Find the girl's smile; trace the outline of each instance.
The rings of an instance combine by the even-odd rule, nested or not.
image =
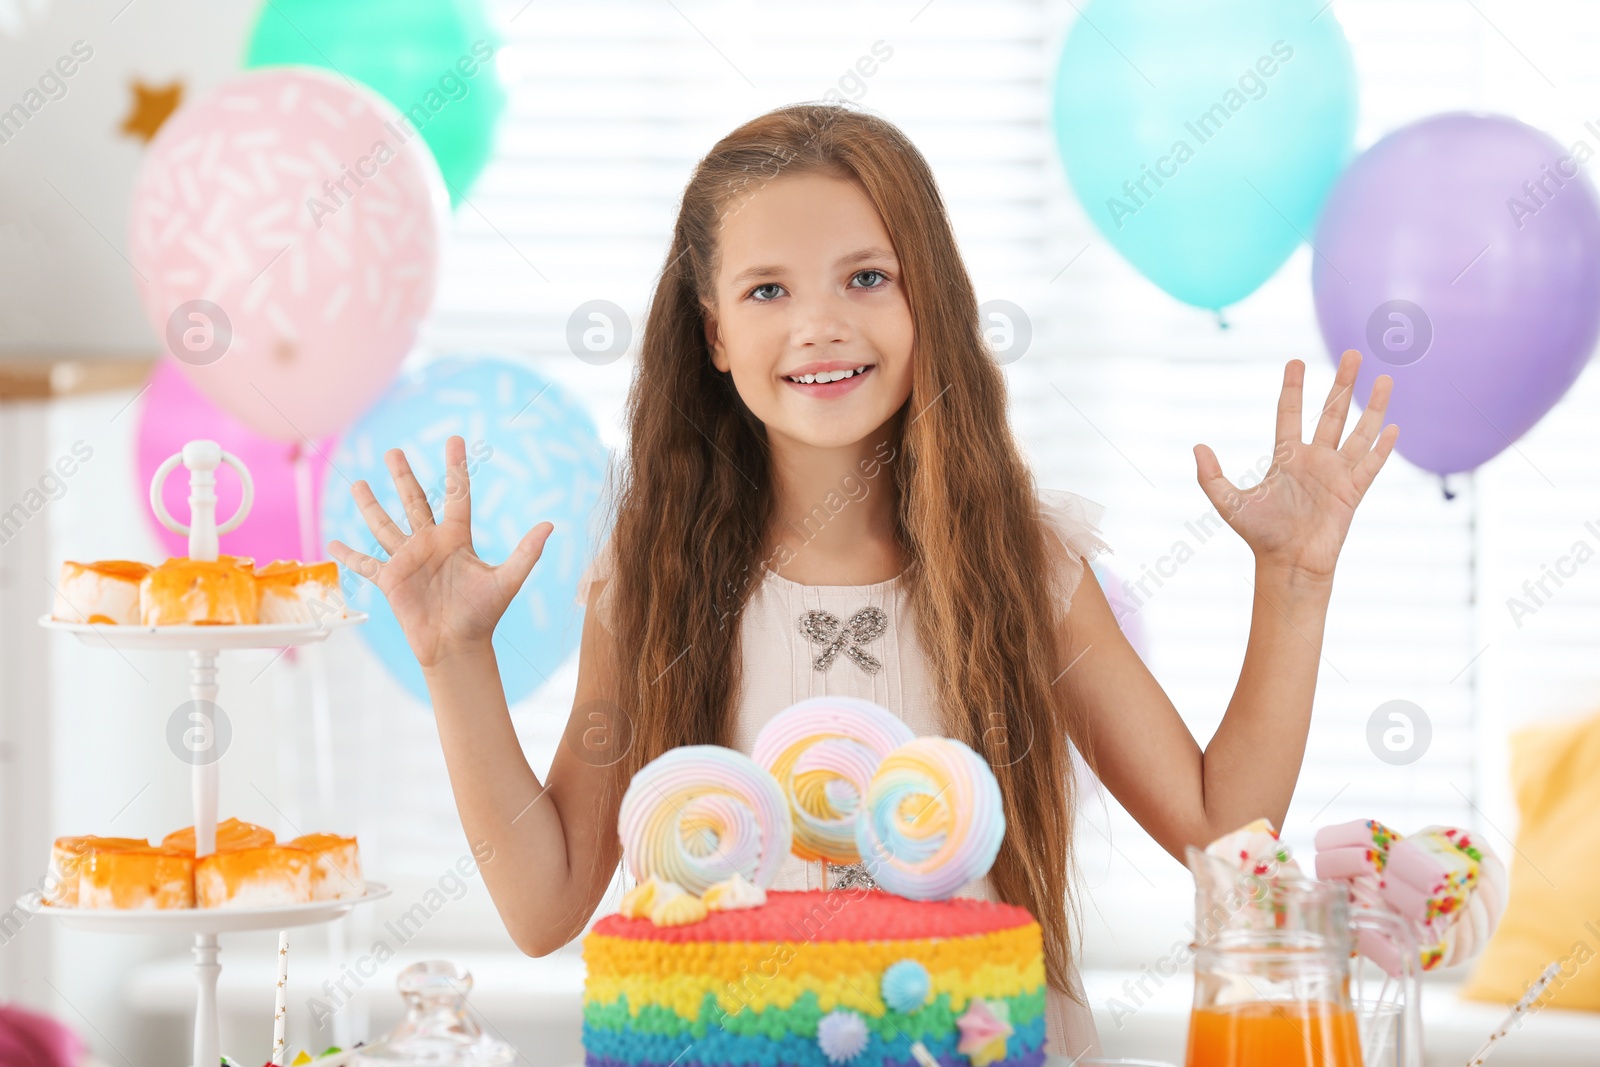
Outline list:
[[[874,370],[873,364],[851,366],[848,361],[831,360],[808,363],[784,375],[784,380],[803,394],[813,398],[828,399],[844,395],[859,386],[863,378]]]

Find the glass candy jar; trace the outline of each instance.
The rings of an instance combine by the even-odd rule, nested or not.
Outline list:
[[[472,987],[471,974],[460,966],[446,961],[426,961],[406,967],[397,978],[397,985],[408,1010],[405,1018],[392,1032],[379,1041],[362,1049],[352,1062],[354,1067],[503,1067],[514,1062],[517,1054],[511,1047],[484,1033],[467,1013],[466,998]]]

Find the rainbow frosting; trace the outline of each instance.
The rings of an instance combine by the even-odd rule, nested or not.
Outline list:
[[[973,899],[914,901],[877,890],[856,888],[801,892],[771,891],[759,907],[711,912],[700,922],[661,926],[645,917],[606,916],[586,936],[583,948],[587,968],[583,1036],[587,1067],[835,1067],[838,1063],[858,1067],[1036,1067],[1045,1057],[1045,980],[1040,927],[1023,908]]]

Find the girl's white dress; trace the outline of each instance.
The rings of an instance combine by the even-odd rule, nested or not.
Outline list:
[[[769,570],[747,604],[742,620],[743,683],[733,746],[749,755],[762,725],[787,706],[813,695],[844,695],[871,700],[899,715],[918,736],[943,734],[929,678],[927,662],[898,578],[862,586],[814,586],[798,584]],[[1090,559],[1110,548],[1097,532],[1104,506],[1078,495],[1058,490],[1040,490],[1038,497],[1042,515],[1069,550],[1070,565],[1048,578],[1059,616],[1064,614]],[[1098,1047],[1094,1020],[1079,988],[1076,1002],[1062,990],[1046,988],[1047,1050],[1070,1060]],[[822,866],[790,855],[771,888],[780,889],[824,889]],[[586,606],[591,582],[609,578],[609,540],[580,580],[577,600]],[[877,634],[869,639],[845,642],[822,670],[816,660],[832,643],[825,635],[843,630]],[[959,895],[995,900],[986,875],[964,886]],[[610,586],[607,582],[595,607],[601,621],[607,620]],[[886,626],[871,625],[872,611],[850,626],[858,612],[879,608]],[[835,622],[811,615],[809,635],[800,622],[808,612],[826,612]]]

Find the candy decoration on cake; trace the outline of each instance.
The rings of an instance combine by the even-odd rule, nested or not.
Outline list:
[[[860,800],[880,762],[893,750],[915,738],[909,726],[879,705],[855,698],[826,696],[804,700],[782,711],[762,728],[753,747],[753,759],[772,774],[788,798],[794,823],[794,854],[802,859],[848,864],[861,862],[854,829]]]
[[[765,903],[767,898],[765,889],[754,884],[736,871],[726,879],[711,886],[702,894],[702,900],[708,911],[734,911],[758,907]]]
[[[788,804],[774,777],[742,753],[712,744],[674,748],[646,764],[633,778],[620,804],[619,831],[631,873],[641,882],[652,878],[671,882],[684,891],[698,895],[737,872],[762,890],[771,884],[792,844],[792,823]]]
[[[868,785],[862,817],[856,821],[857,847],[877,884],[886,891],[917,900],[948,899],[971,880],[985,875],[993,864],[1005,832],[1005,819],[999,787],[990,766],[967,745],[947,737],[920,737],[896,749],[883,760]]]
[[[927,1004],[931,997],[931,980],[926,967],[915,959],[902,959],[885,969],[881,982],[881,994],[884,1001],[890,1008],[903,1014],[910,1014]]]
[[[1465,963],[1482,951],[1503,913],[1507,897],[1507,875],[1503,864],[1486,845],[1459,828],[1431,826],[1405,838],[1375,820],[1359,820],[1320,829],[1315,837],[1317,877],[1346,883],[1354,905],[1390,911],[1411,925],[1420,953],[1421,968],[1426,971]],[[1373,929],[1361,931],[1360,951],[1393,977],[1402,970],[1401,950],[1392,939]]]
[[[661,927],[680,926],[698,922],[708,917],[709,911],[701,898],[666,882],[663,891],[656,894],[650,916],[652,922]]]
[[[822,1016],[818,1024],[818,1046],[831,1064],[847,1063],[859,1056],[867,1048],[869,1036],[868,1029],[862,1017],[854,1011],[839,1009]]]
[[[1015,1032],[1009,1020],[1009,1010],[1006,1002],[975,998],[957,1022],[961,1035],[957,1050],[967,1056],[974,1067],[985,1067],[1006,1058],[1006,1041]]]

